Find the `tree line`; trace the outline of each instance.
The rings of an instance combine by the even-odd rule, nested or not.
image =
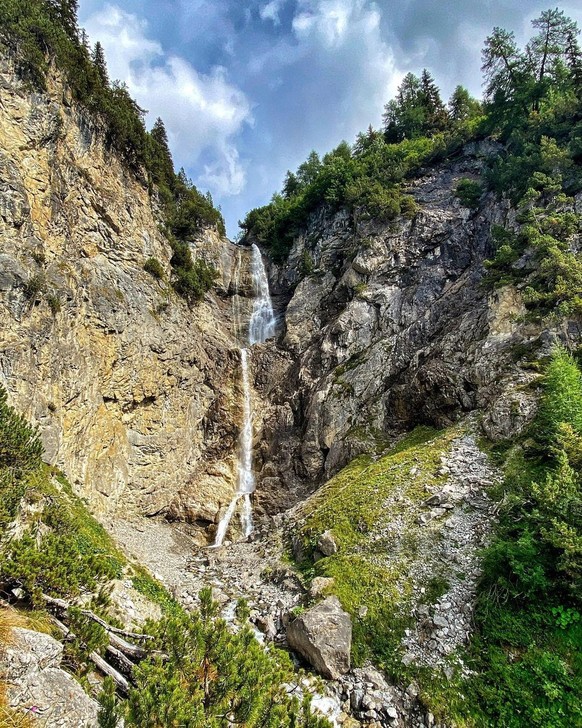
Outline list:
[[[484,98],[478,101],[462,86],[457,86],[448,102],[444,102],[439,88],[429,70],[424,69],[419,76],[409,72],[403,79],[394,98],[385,105],[382,128],[360,132],[352,145],[345,142],[321,158],[314,150],[296,172],[288,172],[281,191],[265,206],[251,210],[240,224],[243,232],[264,246],[276,261],[285,259],[296,236],[305,229],[312,213],[324,204],[330,212],[343,208],[350,209],[355,219],[370,218],[389,220],[401,214],[414,215],[414,204],[402,191],[402,182],[427,166],[457,154],[466,142],[490,137],[501,142],[505,148],[492,162],[485,179],[486,186],[499,194],[507,193],[517,202],[533,186],[541,187],[535,173],[552,176],[552,169],[562,175],[560,180],[553,176],[561,191],[570,195],[582,187],[580,164],[582,160],[582,56],[577,25],[560,9],[543,11],[532,23],[534,34],[524,48],[519,48],[513,33],[496,27],[486,40],[483,49]]]

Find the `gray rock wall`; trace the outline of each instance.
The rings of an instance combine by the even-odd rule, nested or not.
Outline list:
[[[258,389],[268,393],[273,408],[266,424],[263,445],[265,508],[274,508],[272,483],[287,483],[287,503],[294,500],[335,472],[361,451],[381,450],[389,436],[419,423],[446,426],[471,410],[482,410],[485,433],[494,438],[508,437],[521,430],[534,414],[536,396],[526,385],[539,376],[518,363],[550,351],[557,338],[580,336],[575,324],[556,331],[526,322],[520,290],[511,286],[493,291],[483,285],[484,261],[492,255],[491,229],[493,225],[515,226],[515,212],[509,203],[485,194],[477,211],[463,207],[453,192],[461,178],[480,179],[485,157],[498,151],[494,144],[469,145],[460,159],[442,164],[410,183],[409,193],[415,198],[419,209],[412,219],[402,217],[385,224],[340,212],[332,217],[323,210],[313,217],[305,233],[297,238],[285,266],[270,266],[271,288],[286,304],[282,321],[282,334],[277,348],[265,351],[257,380]],[[305,277],[302,273],[305,256],[313,262],[313,273]]]

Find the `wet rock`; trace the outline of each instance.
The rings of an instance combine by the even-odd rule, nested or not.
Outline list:
[[[290,623],[287,627],[287,640],[290,647],[298,652],[319,672],[324,676],[335,680],[350,669],[350,655],[352,632],[351,617],[343,610],[337,597],[331,596],[316,606],[308,610]]]

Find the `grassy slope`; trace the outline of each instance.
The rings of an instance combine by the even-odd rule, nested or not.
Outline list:
[[[401,637],[409,621],[408,597],[412,597],[413,586],[410,565],[416,561],[424,545],[420,542],[425,534],[417,525],[418,507],[431,493],[428,489],[443,483],[444,477],[437,473],[441,457],[450,447],[452,440],[460,434],[455,428],[441,432],[422,427],[415,430],[378,460],[365,456],[357,458],[319,490],[299,511],[300,529],[299,535],[306,558],[301,567],[307,576],[326,576],[335,579],[329,591],[335,593],[352,616],[354,625],[353,657],[357,664],[369,656],[393,674],[402,672],[403,667],[399,659]],[[338,545],[338,552],[313,564],[311,559],[320,535],[330,528]],[[427,584],[427,600],[434,593],[442,577],[435,572],[432,583]]]

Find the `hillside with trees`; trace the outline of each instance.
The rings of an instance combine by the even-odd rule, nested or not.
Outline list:
[[[352,146],[345,142],[321,158],[314,151],[295,173],[288,171],[282,191],[274,195],[270,204],[250,211],[240,226],[245,234],[263,246],[277,263],[285,260],[296,236],[305,231],[311,215],[323,207],[330,212],[347,209],[355,222],[362,219],[392,220],[400,215],[414,217],[415,204],[405,191],[406,183],[434,165],[458,155],[467,142],[491,138],[503,144],[503,150],[490,162],[483,187],[473,182],[460,187],[459,196],[474,207],[487,190],[509,198],[520,211],[522,226],[519,234],[497,231],[497,252],[491,265],[492,277],[520,275],[510,268],[526,246],[535,245],[539,265],[530,296],[530,306],[544,308],[557,303],[567,308],[577,307],[580,291],[580,262],[565,249],[562,242],[577,224],[573,216],[571,197],[582,188],[582,60],[576,24],[558,9],[545,11],[532,22],[534,33],[525,48],[518,48],[513,33],[496,27],[486,40],[483,51],[484,101],[473,99],[464,87],[457,87],[446,105],[431,73],[425,68],[419,77],[409,72],[404,78],[394,99],[385,104],[383,129],[360,133]]]
[[[19,0],[0,0],[0,42],[6,51],[13,56],[19,75],[33,89],[44,91],[51,69],[56,67],[64,75],[73,98],[101,127],[105,143],[112,153],[119,155],[132,173],[142,178],[160,207],[165,233],[173,249],[174,286],[177,292],[190,302],[198,300],[212,285],[216,276],[214,271],[202,261],[193,261],[186,241],[202,228],[213,227],[222,235],[226,234],[221,212],[215,208],[211,196],[201,194],[183,170],[175,172],[164,123],[159,117],[148,132],[145,123],[146,111],[135,102],[124,83],[109,78],[103,47],[99,41],[91,48],[85,31],[77,25],[78,0],[34,0],[24,3]]]

